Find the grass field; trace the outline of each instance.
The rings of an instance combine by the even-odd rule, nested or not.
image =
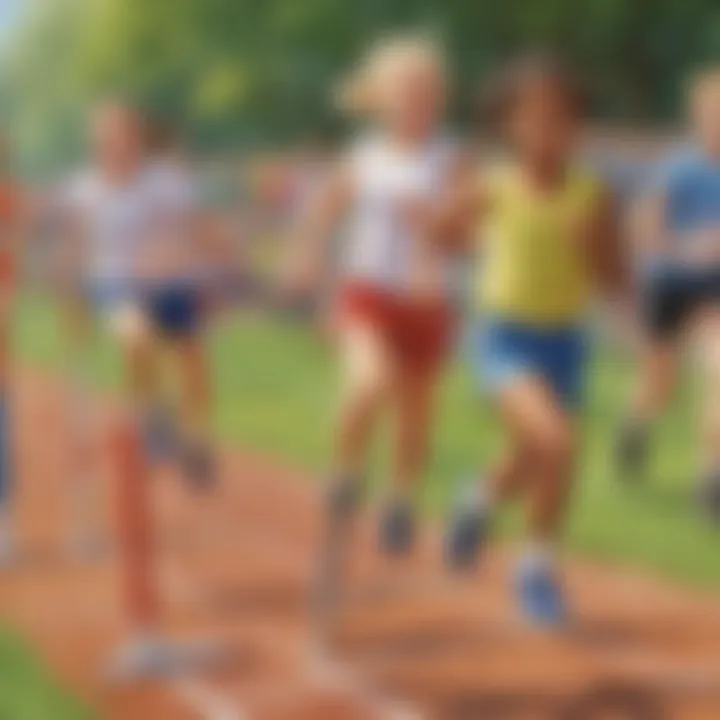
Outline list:
[[[61,689],[18,638],[8,632],[0,632],[0,717],[4,720],[89,720],[94,717],[90,712]]]
[[[627,363],[605,354],[597,358],[592,371],[584,456],[568,536],[568,549],[597,559],[630,565],[699,587],[720,589],[720,530],[698,519],[692,500],[696,432],[691,388],[685,386],[674,409],[657,428],[655,454],[647,484],[633,487],[621,486],[613,477],[611,457],[612,433],[622,409],[631,377]],[[325,463],[333,408],[334,380],[332,359],[328,348],[305,329],[282,325],[256,317],[235,318],[213,339],[213,358],[217,380],[217,433],[224,441],[281,458],[286,464],[322,472]],[[426,506],[436,516],[445,512],[458,482],[493,456],[502,441],[488,406],[476,398],[461,362],[448,378],[442,397],[441,419],[427,485]],[[65,351],[55,314],[47,303],[28,299],[22,306],[17,327],[19,353],[25,360],[57,366]],[[100,340],[88,366],[101,386],[114,387],[121,381],[119,361],[108,343]],[[518,516],[510,516],[503,525],[507,534],[517,532]],[[382,459],[378,460],[374,477],[379,485],[384,474]]]

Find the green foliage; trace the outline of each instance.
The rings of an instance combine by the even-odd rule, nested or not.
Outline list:
[[[720,52],[720,6],[713,0],[514,0],[502,3],[477,0],[149,0],[43,0],[16,34],[5,67],[2,95],[22,136],[27,155],[58,161],[78,148],[73,132],[82,106],[99,92],[123,90],[168,113],[183,113],[201,140],[223,143],[292,138],[329,125],[331,115],[327,101],[328,87],[345,71],[363,47],[383,32],[420,27],[443,37],[459,76],[459,115],[466,118],[474,86],[498,61],[526,46],[559,47],[586,73],[598,95],[598,107],[605,115],[636,119],[668,119],[678,112],[677,94],[687,73],[700,62],[716,58]]]

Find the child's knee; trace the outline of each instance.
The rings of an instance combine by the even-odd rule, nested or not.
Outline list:
[[[149,321],[142,309],[134,305],[128,305],[116,310],[110,318],[110,330],[116,336],[127,353],[135,354],[143,352],[151,343],[151,329]]]
[[[379,397],[388,391],[391,379],[389,370],[386,364],[379,358],[366,357],[361,362],[359,358],[354,362],[349,363],[346,368],[344,385],[346,396],[374,398]]]
[[[541,428],[537,429],[530,444],[533,458],[544,466],[559,469],[570,465],[574,458],[576,450],[576,434],[570,422],[559,419],[553,422],[549,422]]]

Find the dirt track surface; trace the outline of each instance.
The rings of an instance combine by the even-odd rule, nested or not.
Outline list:
[[[157,577],[164,600],[164,630],[175,638],[220,638],[234,650],[231,664],[208,674],[125,688],[110,687],[101,681],[103,666],[126,632],[121,605],[118,554],[112,551],[97,563],[79,563],[63,552],[68,532],[66,496],[71,469],[68,394],[57,382],[27,373],[21,379],[16,405],[20,519],[26,555],[20,566],[1,578],[0,613],[10,618],[66,682],[98,709],[100,717],[121,720],[411,720],[587,720],[611,718],[634,720],[717,720],[720,716],[720,600],[695,595],[634,574],[573,562],[567,578],[577,616],[576,628],[561,638],[532,633],[516,621],[509,591],[510,574],[505,553],[493,553],[476,577],[450,580],[441,572],[436,537],[426,537],[413,559],[392,565],[374,553],[373,523],[366,521],[360,531],[349,604],[338,626],[331,660],[314,652],[308,619],[308,601],[320,507],[311,482],[268,461],[230,451],[222,456],[222,485],[211,499],[194,495],[168,470],[155,473],[152,490],[157,522]],[[103,523],[112,540],[111,456],[105,454],[97,481],[104,490]],[[593,707],[622,708],[599,715]]]

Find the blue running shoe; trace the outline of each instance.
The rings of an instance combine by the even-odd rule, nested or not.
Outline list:
[[[520,568],[516,580],[516,592],[523,615],[532,625],[545,628],[557,628],[565,625],[567,618],[565,603],[562,589],[552,568],[544,566],[526,566]]]
[[[380,535],[380,548],[385,554],[397,557],[406,555],[412,551],[415,543],[416,526],[414,509],[411,503],[407,501],[395,501],[387,509],[381,520]]]

